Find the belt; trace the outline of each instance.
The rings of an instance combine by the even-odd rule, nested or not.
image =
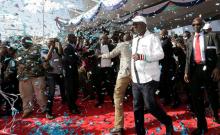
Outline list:
[[[194,62],[195,65],[206,65],[206,62],[204,61],[202,61],[199,63]]]
[[[195,63],[195,67],[198,66],[196,67],[202,68],[203,71],[206,71],[207,69],[207,65],[205,63],[201,63],[199,64]]]

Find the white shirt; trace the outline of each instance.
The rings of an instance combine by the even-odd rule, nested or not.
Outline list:
[[[76,48],[75,44],[69,43],[74,49]]]
[[[205,62],[205,52],[204,47],[205,49],[204,40],[204,32],[200,32],[199,34],[200,36],[199,37],[200,45],[201,59],[202,62]],[[194,55],[195,53],[195,49],[196,37],[198,33],[195,33],[193,41],[193,45]]]
[[[132,46],[132,54],[133,56],[136,52],[136,47],[137,49],[137,53],[145,55],[146,59],[147,60],[139,60],[135,61],[135,65],[133,58],[131,61],[131,70],[132,80],[134,83],[138,83],[135,71],[134,66],[136,66],[137,72],[139,79],[139,83],[146,83],[152,81],[152,80],[159,81],[160,77],[160,73],[159,60],[163,59],[164,58],[164,54],[159,37],[156,36],[152,33],[151,33],[147,30],[144,35],[144,36],[141,37],[139,36],[133,39]],[[138,48],[137,46],[138,42],[137,44],[139,38],[140,38]]]
[[[107,67],[111,67],[111,59],[107,58],[103,59],[105,58],[101,58],[101,65],[100,65],[102,68]],[[109,50],[108,45],[101,45],[101,54],[109,53]]]

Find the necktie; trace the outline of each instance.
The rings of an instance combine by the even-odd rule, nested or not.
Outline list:
[[[195,49],[195,61],[198,65],[201,61],[201,56],[200,43],[199,36],[201,35],[197,34],[196,36]]]

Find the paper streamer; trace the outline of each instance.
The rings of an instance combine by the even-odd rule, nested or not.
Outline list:
[[[0,92],[0,93],[5,100],[6,98],[6,100],[10,106],[11,107],[12,115],[12,119],[9,123],[8,121],[3,130],[4,131],[6,131],[7,126],[10,125],[9,130],[10,133],[14,132],[13,131],[13,127],[16,120],[16,115],[18,112],[19,111],[15,108],[14,107],[15,102],[18,100],[19,96],[19,95],[7,93],[2,91],[1,89]]]

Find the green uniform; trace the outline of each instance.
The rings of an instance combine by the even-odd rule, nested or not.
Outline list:
[[[26,49],[22,49],[18,54],[16,60],[17,60],[17,64],[20,65],[20,64],[24,65],[24,67],[23,69],[18,71],[18,76],[16,77],[20,80],[27,80],[33,77],[45,76],[45,72],[43,66],[43,59],[42,61],[40,50],[41,52],[41,46],[37,45],[32,45],[30,48]]]

